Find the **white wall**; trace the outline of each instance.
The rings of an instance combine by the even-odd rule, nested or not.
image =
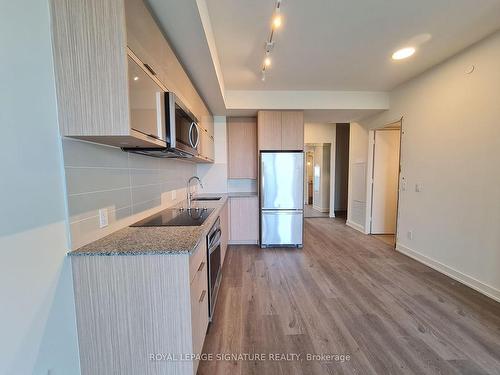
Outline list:
[[[500,174],[497,169],[500,162],[500,31],[494,35],[397,89],[391,95],[391,110],[363,122],[365,129],[379,127],[403,116],[402,163],[402,175],[407,179],[407,190],[401,193],[398,245],[399,249],[500,300],[500,232],[498,228],[500,221]],[[415,184],[422,184],[422,192],[415,192]],[[465,74],[472,64],[476,67],[472,74]],[[413,239],[408,238],[407,231],[413,231]]]
[[[333,151],[335,150],[336,124],[320,123],[305,123],[304,132],[304,144],[317,143],[330,143]],[[334,198],[335,176],[334,169],[335,171],[335,152],[330,152],[330,193],[329,206],[330,216],[334,217]]]
[[[48,2],[23,0],[13,1],[2,0],[0,4],[0,124],[4,141],[0,150],[0,312],[0,374],[12,375],[45,374],[80,374],[72,286],[71,268],[65,256],[68,246],[65,207],[63,170],[57,120],[52,58]]]

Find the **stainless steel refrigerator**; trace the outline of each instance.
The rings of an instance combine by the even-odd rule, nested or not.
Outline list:
[[[303,214],[304,156],[303,152],[260,152],[260,244],[262,248],[284,246],[303,247]]]

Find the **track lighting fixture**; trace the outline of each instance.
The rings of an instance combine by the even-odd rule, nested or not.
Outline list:
[[[274,47],[274,34],[277,29],[281,27],[282,23],[281,6],[281,0],[277,0],[276,5],[273,16],[271,26],[271,30],[269,38],[265,45],[265,56],[263,61],[262,70],[262,81],[266,81],[266,69],[271,68],[272,61],[270,55],[271,52]]]

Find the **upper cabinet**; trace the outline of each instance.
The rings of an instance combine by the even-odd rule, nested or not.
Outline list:
[[[228,154],[228,178],[233,179],[257,179],[257,122],[255,118],[229,118],[227,124]]]
[[[213,119],[211,115],[204,121],[202,118],[200,133],[200,142],[199,151],[198,162],[205,163],[212,163],[215,158],[214,142],[213,129]]]
[[[281,136],[282,142],[282,150],[303,150],[304,146],[304,118],[303,111],[283,111],[282,114],[282,132]]]
[[[303,150],[304,146],[304,126],[303,111],[258,111],[258,150],[265,150],[275,151],[282,150]]]
[[[258,150],[282,150],[282,112],[278,111],[258,111]]]
[[[145,74],[151,85],[157,84],[160,90],[173,91],[200,121],[200,127],[210,135],[211,140],[200,141],[200,155],[197,161],[213,161],[213,118],[142,0],[88,0],[84,1],[64,0],[51,0],[54,59],[60,128],[62,135],[120,147],[165,147],[166,143],[161,137],[160,131],[155,128],[152,135],[142,130],[151,128],[158,112],[156,103],[142,102],[140,98],[130,96],[129,85],[130,69],[136,70],[138,79]],[[142,125],[137,119],[146,118],[149,123]],[[148,93],[153,87],[146,87]]]
[[[189,109],[200,121],[200,127],[210,130],[203,122],[203,118],[210,114],[204,103],[174,53],[165,39],[160,29],[151,15],[143,0],[124,0],[127,42],[128,47],[137,55],[137,57],[153,70],[160,81],[162,81],[169,91],[173,91]]]

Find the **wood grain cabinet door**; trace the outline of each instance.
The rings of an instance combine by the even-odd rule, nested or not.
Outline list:
[[[259,219],[258,214],[259,208],[257,195],[256,197],[231,197],[230,208],[230,239],[231,243],[257,243],[259,235]]]
[[[257,124],[255,118],[230,118],[227,125],[228,139],[228,178],[233,179],[257,179]]]
[[[304,120],[303,111],[283,111],[281,117],[282,115],[282,150],[304,150]]]
[[[258,147],[259,151],[262,150],[282,150],[282,112],[278,111],[258,111]]]

